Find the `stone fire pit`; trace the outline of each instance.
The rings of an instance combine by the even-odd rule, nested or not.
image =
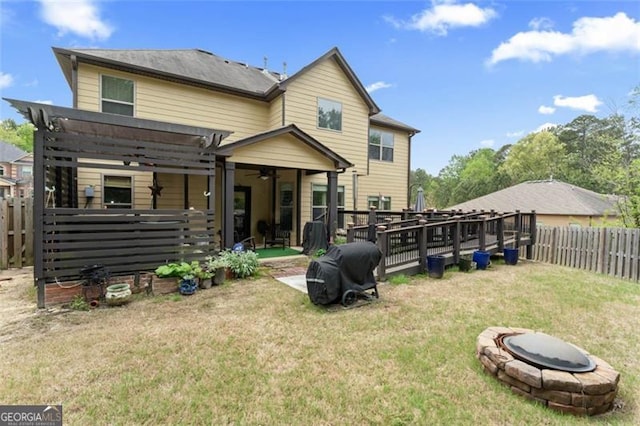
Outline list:
[[[517,394],[556,410],[576,415],[595,415],[604,413],[610,409],[617,394],[617,387],[620,375],[608,363],[576,346],[566,343],[568,349],[582,358],[586,357],[593,366],[590,372],[572,372],[535,365],[521,357],[515,357],[503,343],[503,339],[530,333],[547,340],[555,340],[564,345],[565,343],[543,333],[537,333],[530,329],[501,327],[489,327],[477,337],[477,356],[486,372],[491,374]],[[556,355],[550,354],[549,359]]]

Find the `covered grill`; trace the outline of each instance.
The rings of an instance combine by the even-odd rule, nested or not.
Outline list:
[[[370,299],[374,297],[378,298],[377,284],[373,272],[380,260],[382,255],[377,246],[370,242],[357,242],[336,246],[330,246],[325,255],[311,261],[306,274],[307,288],[310,299],[314,304],[327,305],[340,302],[345,306],[355,303],[358,298]]]

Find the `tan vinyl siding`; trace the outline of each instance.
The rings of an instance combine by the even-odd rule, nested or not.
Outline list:
[[[318,170],[334,168],[333,163],[317,151],[309,147],[291,135],[284,135],[279,137],[256,143],[243,147],[235,149],[230,161],[238,163],[254,164],[258,165],[267,164],[274,166]]]
[[[332,58],[320,63],[300,76],[289,85],[286,92],[285,115],[285,124],[293,123],[328,147],[359,167],[366,168],[368,135],[368,108],[342,70]],[[318,97],[342,103],[342,131],[337,131],[317,128],[317,101]]]
[[[184,175],[159,173],[157,175],[157,184],[163,187],[161,195],[156,198],[156,205],[158,209],[184,209]],[[148,191],[150,193],[149,188]]]
[[[134,108],[136,117],[182,124],[234,131],[224,142],[236,140],[264,131],[267,127],[269,119],[269,103],[248,99],[204,89],[133,74],[82,64],[79,68],[79,87],[78,108],[87,110],[100,111],[100,74],[135,80],[135,93]]]
[[[374,160],[369,160],[369,171],[368,176],[359,176],[358,195],[358,209],[367,208],[367,197],[381,194],[387,196],[391,196],[391,208],[394,210],[400,210],[407,207],[408,170],[409,154],[409,145],[407,133],[392,130],[384,127],[373,126],[370,128],[385,132],[392,133],[394,137],[394,156],[393,162]],[[348,200],[347,202],[354,203]]]
[[[269,117],[269,128],[272,129],[279,128],[283,126],[283,102],[285,98],[285,94],[283,94],[270,102]]]
[[[78,205],[81,207],[100,209],[104,208],[103,201],[103,193],[102,188],[104,175],[111,176],[125,176],[132,177],[132,198],[133,208],[138,209],[150,208],[152,204],[151,192],[148,186],[152,185],[152,174],[148,172],[130,172],[123,170],[100,170],[84,168],[78,168]],[[93,186],[94,192],[94,197],[88,204],[84,189],[88,186]],[[96,162],[100,160],[92,160],[92,162]],[[104,161],[105,164],[109,162]]]

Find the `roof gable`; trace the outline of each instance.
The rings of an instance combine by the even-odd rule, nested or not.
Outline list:
[[[614,215],[618,212],[617,204],[619,197],[614,195],[600,194],[580,187],[556,180],[546,180],[544,181],[527,181],[451,207],[450,209],[512,211],[528,211],[535,210],[538,214],[564,215],[600,216],[605,214]]]
[[[282,135],[290,135],[327,158],[332,161],[336,169],[344,169],[352,166],[353,164],[318,141],[314,138],[303,131],[294,124],[271,130],[242,139],[222,146],[216,151],[216,155],[224,156],[228,156],[232,155],[234,150],[240,148],[270,139]]]
[[[326,60],[335,60],[353,86],[369,109],[370,115],[376,114],[381,111],[364,87],[337,47],[334,47],[326,53],[315,60],[290,77],[279,83],[279,87],[283,90],[285,90],[289,84],[308,72],[310,70],[320,63]]]
[[[4,141],[0,141],[0,162],[6,162],[8,163],[16,161],[28,155],[28,153],[22,150],[14,145]]]

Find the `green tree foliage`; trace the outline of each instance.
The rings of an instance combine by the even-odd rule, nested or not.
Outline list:
[[[435,178],[421,169],[411,172],[412,204],[418,186],[423,186],[428,207],[445,208],[528,180],[543,180],[551,177],[604,194],[614,194],[622,196],[620,206],[624,226],[640,228],[640,85],[632,90],[625,113],[615,113],[601,119],[592,115],[581,115],[573,120],[550,131],[531,133],[512,145],[505,145],[497,151],[490,149],[475,150],[466,155],[454,155]]]
[[[27,152],[33,152],[33,138],[34,126],[30,123],[26,122],[18,125],[13,119],[6,119],[1,121],[0,122],[0,140],[14,145]]]
[[[566,154],[564,146],[559,140],[557,136],[551,132],[547,131],[536,132],[529,134],[512,146],[506,158],[501,166],[501,171],[507,178],[508,186],[522,182],[532,180],[539,180],[548,179],[552,177],[563,179],[566,166]]]

